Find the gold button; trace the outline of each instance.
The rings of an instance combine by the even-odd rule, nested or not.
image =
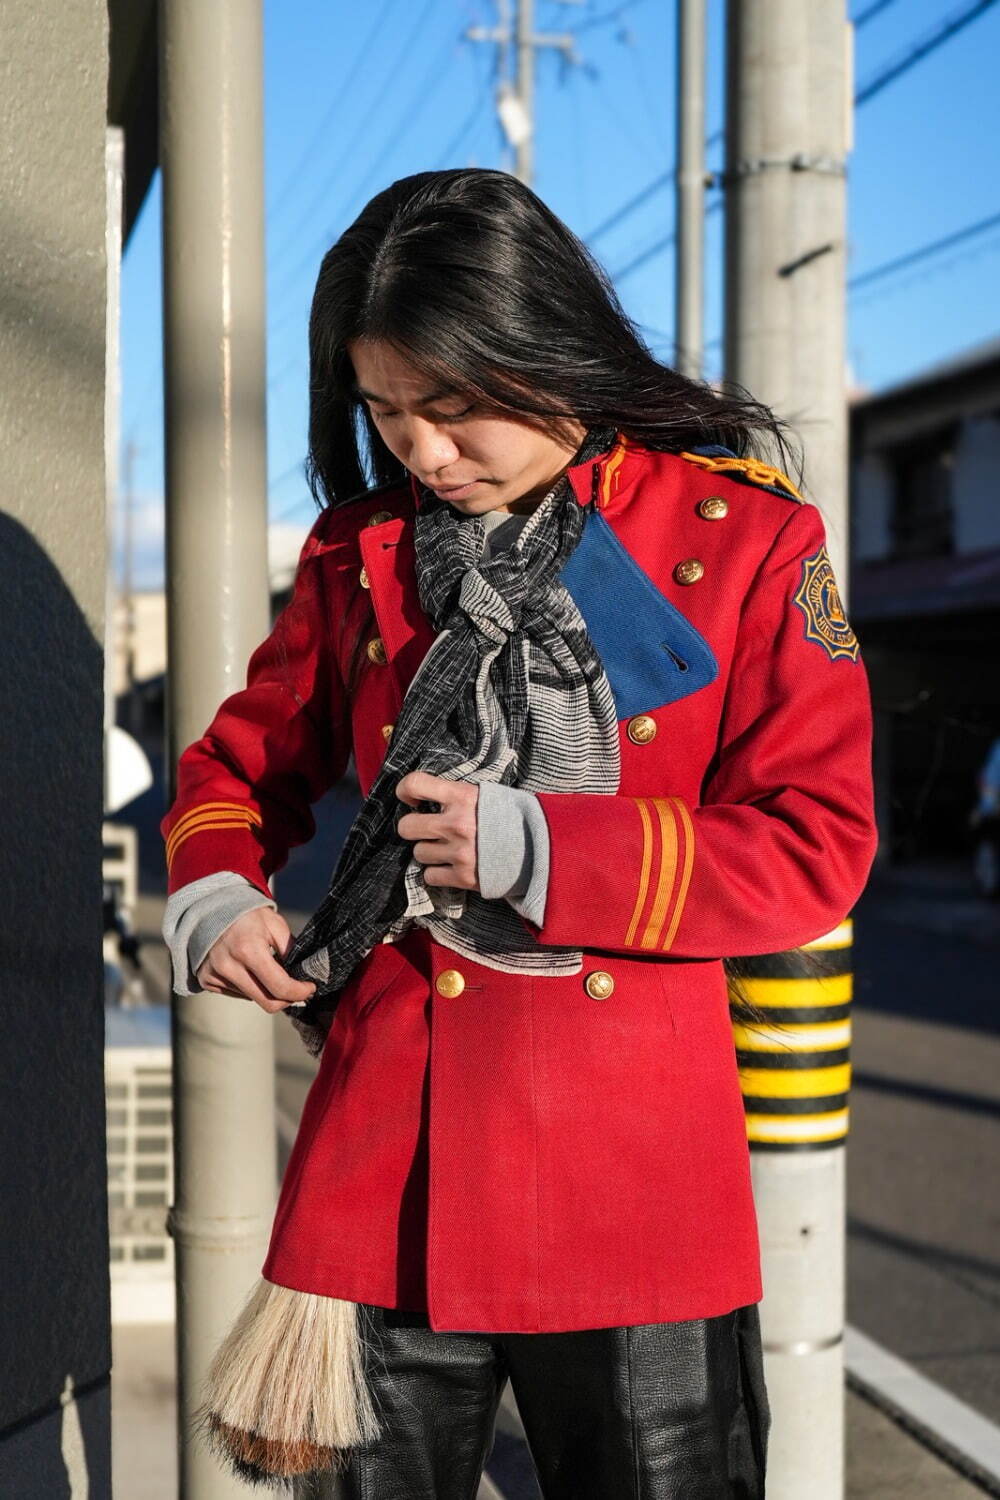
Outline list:
[[[387,510],[381,510],[372,514],[368,519],[368,525],[378,525],[392,518],[392,513]]]
[[[615,982],[611,974],[605,971],[592,971],[585,979],[585,990],[590,997],[596,999],[605,999],[611,995],[615,986]]]
[[[698,506],[698,513],[704,518],[710,520],[726,518],[729,508],[728,503],[723,497],[713,496],[702,500]]]
[[[361,569],[359,576],[359,581],[362,587],[366,589],[370,589],[370,584],[369,577],[367,573],[367,569],[363,566]]]
[[[697,583],[704,576],[704,565],[699,559],[689,558],[678,564],[674,570],[674,578],[679,583],[687,585]]]
[[[657,732],[657,726],[655,720],[647,715],[637,715],[629,720],[627,726],[628,737],[636,744],[646,744],[654,738]]]
[[[367,644],[367,654],[370,661],[379,664],[385,664],[387,660],[387,656],[383,642],[381,638],[376,636],[369,640]]]
[[[387,741],[390,739],[394,729],[394,724],[392,723],[381,725],[381,731],[383,738]]]
[[[458,971],[451,968],[440,972],[435,982],[435,987],[438,993],[447,998],[454,998],[461,994],[465,987],[465,977]]]

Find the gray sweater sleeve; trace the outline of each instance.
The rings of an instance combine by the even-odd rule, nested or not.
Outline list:
[[[276,903],[241,875],[230,871],[216,872],[184,885],[168,898],[162,925],[162,933],[170,953],[173,975],[173,990],[181,996],[202,992],[195,976],[211,947],[233,922],[250,910],[264,906],[277,911]]]
[[[549,872],[549,837],[544,815],[535,795],[522,789],[486,782],[480,783],[477,812],[477,860],[480,893],[487,899],[505,898],[519,914],[541,926],[543,920]]]

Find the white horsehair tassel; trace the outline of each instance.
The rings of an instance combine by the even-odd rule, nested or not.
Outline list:
[[[242,1478],[253,1483],[277,1486],[293,1476],[346,1467],[350,1449],[374,1440],[380,1431],[366,1377],[357,1303],[289,1289],[261,1278],[213,1358],[195,1421],[212,1450]]]

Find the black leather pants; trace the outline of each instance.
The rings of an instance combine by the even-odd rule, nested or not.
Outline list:
[[[383,1427],[382,1437],[367,1448],[356,1451],[341,1483],[345,1500],[473,1500],[493,1441],[498,1404],[509,1376],[544,1500],[763,1500],[769,1411],[764,1384],[757,1307],[753,1305],[711,1319],[558,1333],[498,1334],[431,1331],[421,1316],[365,1306],[369,1380]]]

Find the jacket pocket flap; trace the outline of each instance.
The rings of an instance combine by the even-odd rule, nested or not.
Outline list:
[[[615,699],[617,714],[620,720],[667,705],[708,685],[718,677],[719,666],[707,642],[635,561],[602,515],[592,510],[587,519],[582,537],[561,572],[561,580],[577,605],[604,666]]]

